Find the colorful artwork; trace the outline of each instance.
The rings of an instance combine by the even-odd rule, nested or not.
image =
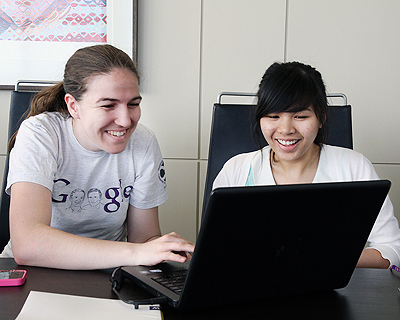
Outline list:
[[[107,29],[106,0],[35,0],[27,1],[21,0],[17,1],[13,0],[0,0],[0,40],[23,41],[75,42],[107,42]]]

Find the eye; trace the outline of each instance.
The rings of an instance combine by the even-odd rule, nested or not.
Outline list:
[[[298,119],[305,119],[309,117],[305,115],[304,115],[296,115],[295,118]]]
[[[129,108],[133,109],[138,107],[141,105],[138,103],[129,103],[128,105],[128,109]]]
[[[127,108],[133,109],[139,107],[142,100],[142,98],[140,97],[136,97],[134,98],[128,102],[127,106],[129,107]]]
[[[294,118],[297,119],[306,119],[310,117],[311,116],[309,112],[305,111],[301,111],[303,112],[296,113],[294,114]]]
[[[279,119],[279,117],[280,116],[276,115],[270,114],[272,115],[267,115],[264,117],[271,119]]]
[[[99,107],[106,109],[110,109],[114,107],[114,105],[110,104],[108,105],[103,105]]]

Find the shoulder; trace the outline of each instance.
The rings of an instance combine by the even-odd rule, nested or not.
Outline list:
[[[361,153],[351,149],[340,147],[328,145],[323,145],[321,149],[321,155],[326,155],[324,156],[328,159],[342,159],[348,161],[357,161],[366,160],[365,156]]]
[[[251,162],[255,157],[260,156],[261,156],[262,153],[258,150],[256,151],[239,154],[231,158],[225,163],[224,167],[232,167],[249,166]],[[265,148],[270,148],[268,147],[267,147]]]
[[[321,152],[319,169],[319,177],[322,179],[343,181],[352,180],[368,180],[377,178],[374,167],[370,161],[361,153],[350,149],[326,145],[323,145]],[[328,179],[325,177],[331,177]]]
[[[152,141],[156,141],[157,140],[155,134],[152,130],[145,126],[139,123],[136,128],[133,134],[132,135],[131,142],[135,144],[141,144],[145,143],[146,144]]]
[[[50,131],[48,130],[55,131],[53,130],[59,131],[67,123],[69,118],[64,116],[57,112],[46,112],[29,118],[25,120],[21,123],[21,128],[28,128],[32,130],[38,131],[43,130]]]
[[[141,124],[138,124],[134,132],[131,137],[130,141],[124,153],[129,154],[133,154],[137,159],[151,155],[155,157],[161,157],[161,153],[159,145],[156,137],[153,131]]]
[[[153,136],[155,136],[154,132],[150,129],[144,125],[140,123],[138,123],[134,133],[133,135],[135,136],[136,135]]]
[[[48,124],[53,123],[51,124],[57,123],[61,123],[67,121],[70,117],[65,116],[58,112],[43,112],[43,113],[28,118],[23,122],[30,122],[37,125],[41,123],[44,124]]]
[[[265,147],[262,152],[259,150],[247,153],[239,154],[229,159],[223,166],[221,170],[217,176],[214,181],[213,189],[219,187],[232,186],[236,186],[245,185],[249,172],[252,161],[258,157],[262,157],[265,152],[264,150],[269,149],[269,147]]]
[[[68,125],[70,125],[71,119],[60,114],[56,112],[47,112],[31,117],[23,121],[19,129],[16,139],[16,144],[20,139],[20,141],[29,142],[33,144],[44,144],[44,145],[56,143],[56,144],[61,140],[65,139],[68,135]]]

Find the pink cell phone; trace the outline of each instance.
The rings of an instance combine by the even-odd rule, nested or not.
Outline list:
[[[19,286],[23,284],[24,284],[26,277],[26,270],[0,270],[0,286]]]

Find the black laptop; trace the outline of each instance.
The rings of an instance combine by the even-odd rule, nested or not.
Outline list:
[[[390,187],[390,181],[386,180],[374,181],[243,187],[220,188],[213,191],[201,226],[192,260],[188,264],[164,263],[151,267],[122,267],[122,274],[148,290],[156,296],[166,296],[169,300],[169,304],[181,310],[231,304],[235,304],[281,296],[337,289],[347,285]]]

